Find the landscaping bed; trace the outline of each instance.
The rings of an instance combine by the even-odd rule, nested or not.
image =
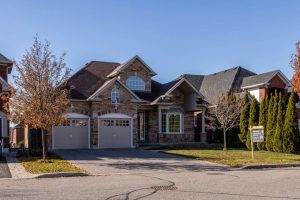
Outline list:
[[[73,165],[67,161],[56,155],[49,155],[46,162],[43,161],[41,156],[32,157],[30,156],[25,156],[19,157],[19,159],[26,170],[27,171],[34,174],[53,173],[63,172],[72,173],[84,173],[81,169]]]
[[[164,152],[196,159],[201,160],[227,165],[233,167],[241,167],[249,165],[256,165],[279,164],[300,164],[300,154],[289,154],[272,152],[264,151],[255,151],[254,154],[255,158],[253,161],[251,155],[251,151],[246,150],[242,149],[230,149],[226,151],[219,149],[210,149],[188,148],[171,148],[169,149],[165,149]]]

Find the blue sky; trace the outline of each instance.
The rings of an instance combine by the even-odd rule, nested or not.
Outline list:
[[[13,1],[1,0],[1,7],[0,18],[0,52],[10,58],[19,60],[24,52],[32,43],[34,35],[38,33],[40,38],[49,40],[55,52],[59,54],[63,52],[67,52],[66,63],[75,71],[91,60],[115,61],[122,62],[137,54],[141,56],[157,73],[156,79],[163,82],[171,80],[183,73],[207,74],[235,66],[243,66],[258,73],[278,69],[282,70],[290,79],[292,73],[288,63],[294,50],[296,41],[300,39],[300,14],[299,10],[300,1],[272,0],[268,1],[260,0],[194,0],[138,0],[134,1],[120,0],[101,1],[97,0],[76,1],[60,0]]]

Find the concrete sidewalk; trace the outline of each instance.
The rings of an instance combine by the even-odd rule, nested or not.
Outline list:
[[[29,178],[34,178],[36,175],[30,173],[26,171],[24,167],[22,166],[20,162],[16,157],[16,153],[12,152],[6,152],[4,154],[6,158],[7,164],[11,174],[11,177],[16,179]]]
[[[0,155],[0,178],[10,178],[12,177],[10,171],[6,162],[6,161],[5,157],[1,157]]]

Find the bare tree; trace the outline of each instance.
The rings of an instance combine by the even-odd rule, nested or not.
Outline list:
[[[223,131],[224,144],[223,150],[227,150],[227,146],[226,137],[227,131],[239,125],[239,120],[241,109],[241,100],[239,96],[232,94],[225,94],[227,95],[222,95],[219,99],[217,105],[212,107],[208,110],[211,115],[211,122],[210,126],[213,127],[220,129]]]
[[[22,60],[16,64],[16,75],[14,76],[15,84],[15,92],[10,102],[11,119],[15,122],[27,125],[31,128],[41,129],[43,153],[43,160],[45,160],[47,153],[45,135],[45,131],[51,131],[52,126],[56,124],[61,124],[64,120],[63,113],[69,104],[68,90],[63,87],[70,74],[70,69],[66,65],[64,61],[65,54],[63,54],[58,58],[52,53],[49,42],[42,43],[36,36],[35,38],[32,47],[24,53]]]

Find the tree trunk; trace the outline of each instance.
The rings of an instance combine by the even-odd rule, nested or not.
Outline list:
[[[43,161],[45,161],[47,156],[47,152],[46,147],[45,136],[43,128],[41,131],[42,133],[42,147]]]
[[[227,150],[227,146],[226,135],[226,131],[227,130],[223,129],[223,135],[224,143],[223,150],[226,151]]]

